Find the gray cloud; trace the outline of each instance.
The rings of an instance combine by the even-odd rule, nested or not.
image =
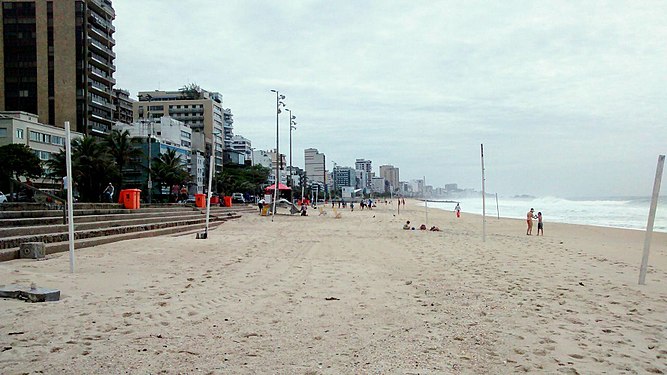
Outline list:
[[[487,153],[487,187],[502,194],[522,194],[574,196],[649,195],[658,153],[664,153],[667,137],[667,69],[663,68],[667,57],[667,3],[659,1],[633,2],[544,2],[354,1],[301,1],[295,2],[114,0],[116,10],[118,85],[130,90],[175,89],[190,81],[224,94],[225,103],[235,114],[235,132],[250,137],[257,148],[275,148],[275,98],[269,89],[280,89],[300,123],[294,135],[295,162],[303,165],[303,148],[316,147],[340,164],[353,165],[355,157],[371,158],[376,166],[387,163],[401,167],[401,179],[426,177],[434,185],[456,182],[465,187],[480,187],[479,145],[484,142]],[[288,150],[288,128],[282,127],[281,150]]]

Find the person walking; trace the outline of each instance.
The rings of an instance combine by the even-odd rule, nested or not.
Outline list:
[[[457,204],[455,208],[456,216],[457,218],[461,218],[460,217],[461,208],[460,205],[457,201]]]
[[[112,203],[113,201],[114,189],[115,191],[114,187],[111,182],[107,185],[107,186],[103,192],[103,196],[105,201],[109,203]]]

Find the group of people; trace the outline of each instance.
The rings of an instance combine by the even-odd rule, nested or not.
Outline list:
[[[409,219],[403,227],[404,230],[415,230],[415,227],[411,227],[410,223]],[[433,226],[427,231],[441,231],[439,227],[435,226]],[[419,228],[419,230],[423,230],[425,231],[427,230],[427,226],[425,224],[421,224]]]
[[[544,235],[543,230],[543,220],[542,213],[538,211],[537,215],[534,214],[534,210],[532,207],[527,213],[527,218],[526,216],[527,224],[527,230],[526,235],[532,235],[533,221],[533,219],[537,219],[538,221],[537,235],[539,236],[540,234]]]

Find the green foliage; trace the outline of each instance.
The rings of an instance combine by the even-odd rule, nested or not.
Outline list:
[[[201,99],[202,95],[202,90],[200,86],[195,83],[191,83],[185,85],[181,88],[179,90],[183,99],[191,99],[189,100],[197,99]]]
[[[30,177],[39,177],[44,173],[41,165],[41,161],[28,146],[21,144],[11,144],[0,147],[0,175],[4,180],[9,177],[12,178],[17,179],[21,176]]]
[[[217,191],[224,195],[230,195],[235,192],[248,193],[256,194],[262,192],[262,188],[266,183],[271,170],[260,165],[249,166],[230,164],[225,164],[222,173],[216,175],[216,181]]]
[[[134,160],[141,157],[143,153],[140,148],[135,147],[132,143],[130,135],[127,130],[121,131],[117,130],[113,130],[106,138],[104,142],[108,148],[109,152],[114,160],[118,171],[117,188],[118,190],[122,189],[124,180],[123,171],[124,169],[132,164]]]
[[[180,185],[188,181],[190,176],[184,168],[183,162],[175,150],[169,150],[153,159],[152,164],[152,178],[156,183],[161,192],[163,187],[170,187],[176,184]]]
[[[118,176],[118,171],[114,159],[104,141],[96,137],[86,135],[85,137],[72,140],[72,167],[73,181],[76,185],[75,189],[79,192],[81,201],[88,202],[98,201],[105,186],[111,181],[115,180]],[[65,149],[59,153],[54,155],[47,163],[50,170],[50,177],[59,180],[66,175],[65,154]]]

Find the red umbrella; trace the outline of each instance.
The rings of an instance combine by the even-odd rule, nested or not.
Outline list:
[[[279,183],[278,188],[280,190],[291,190],[291,188],[281,183]],[[266,188],[265,187],[265,191],[274,191],[275,189],[275,184],[271,185]]]

